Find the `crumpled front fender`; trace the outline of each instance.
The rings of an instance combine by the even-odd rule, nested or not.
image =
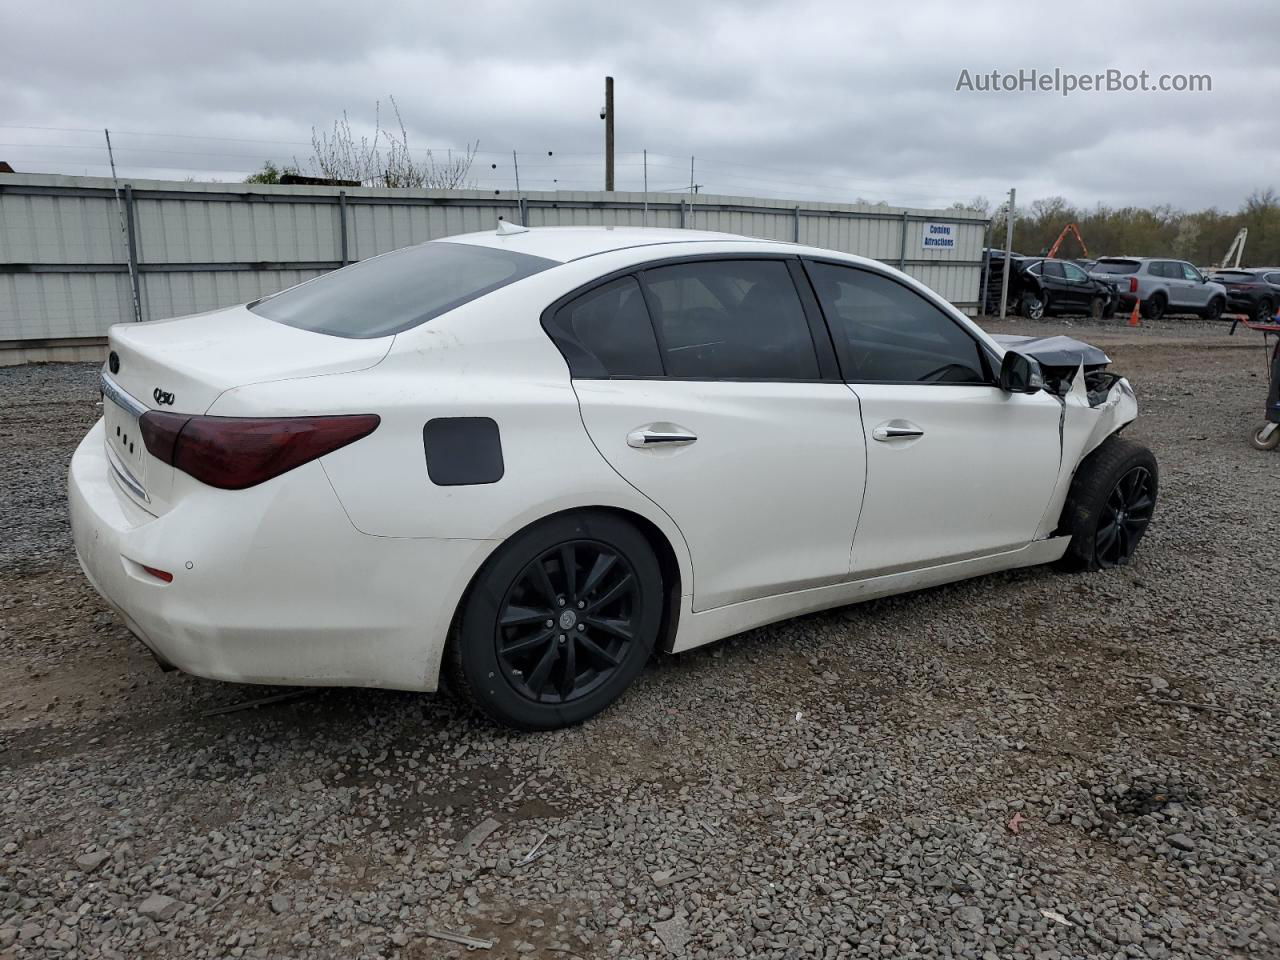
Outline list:
[[[1055,490],[1037,531],[1037,539],[1048,537],[1056,530],[1072,480],[1081,461],[1111,436],[1136,419],[1138,410],[1136,396],[1127,378],[1119,378],[1111,387],[1102,403],[1092,406],[1086,387],[1083,365],[1073,380],[1071,388],[1065,396],[1060,424],[1061,456],[1059,475]]]

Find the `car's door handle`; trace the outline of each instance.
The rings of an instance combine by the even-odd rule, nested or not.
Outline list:
[[[892,421],[877,426],[873,429],[872,434],[875,440],[885,442],[900,439],[918,438],[924,436],[924,431],[916,425],[903,421]]]
[[[642,448],[660,446],[680,446],[694,443],[698,438],[693,432],[673,424],[649,424],[635,429],[627,435],[627,444],[634,448]]]

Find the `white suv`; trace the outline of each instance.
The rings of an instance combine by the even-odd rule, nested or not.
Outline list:
[[[1113,282],[1119,287],[1120,306],[1124,310],[1131,310],[1135,301],[1140,301],[1143,317],[1158,319],[1167,314],[1194,314],[1209,319],[1218,319],[1226,307],[1226,289],[1222,284],[1209,280],[1192,264],[1180,260],[1126,257],[1105,257],[1098,260],[1090,272],[1095,277]]]

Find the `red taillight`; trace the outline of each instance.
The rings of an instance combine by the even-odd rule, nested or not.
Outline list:
[[[1136,277],[1131,276],[1129,279],[1129,293],[1137,293],[1138,289],[1138,281]]]
[[[150,410],[139,419],[142,438],[151,455],[209,485],[223,489],[243,489],[264,482],[371,434],[381,421],[377,415],[349,415],[316,417],[252,418],[190,416]]]

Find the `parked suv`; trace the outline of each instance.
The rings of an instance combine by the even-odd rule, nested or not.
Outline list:
[[[1021,315],[1037,321],[1047,314],[1082,313],[1097,319],[1114,315],[1118,301],[1117,285],[1112,281],[1091,276],[1082,268],[1071,261],[1046,258],[1027,258],[1015,263],[1015,270],[1010,276],[1010,302],[1016,304]]]
[[[1271,322],[1280,304],[1280,268],[1271,267],[1240,269],[1226,269],[1215,271],[1210,279],[1225,286],[1228,307],[1232,312],[1245,314],[1256,322]]]
[[[1158,319],[1166,314],[1195,314],[1208,319],[1217,319],[1227,306],[1226,288],[1220,283],[1210,281],[1192,264],[1179,260],[1133,257],[1102,257],[1094,267],[1091,276],[1118,283],[1120,307],[1130,309],[1136,300],[1141,301],[1143,317]]]

